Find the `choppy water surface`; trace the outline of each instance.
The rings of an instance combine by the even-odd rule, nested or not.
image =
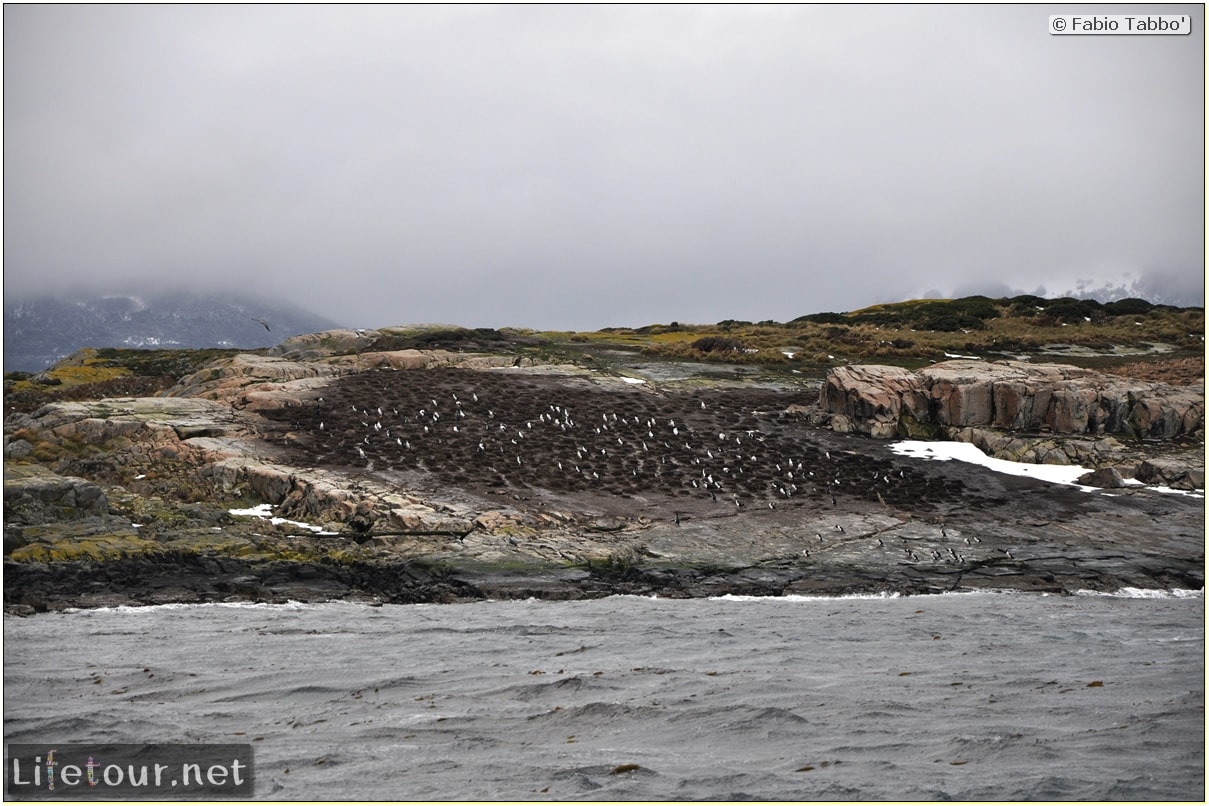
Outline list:
[[[520,602],[372,607],[348,604],[281,606],[187,606],[87,611],[5,619],[5,736],[7,742],[254,742],[258,797],[269,799],[1204,799],[1204,598],[1068,597],[982,593],[902,598],[657,600],[625,597],[579,602]]]

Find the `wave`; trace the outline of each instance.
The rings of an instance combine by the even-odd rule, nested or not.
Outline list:
[[[767,602],[771,601],[785,602],[832,601],[842,600],[889,599],[903,598],[900,592],[882,591],[882,592],[863,594],[847,594],[834,596],[791,594],[776,596],[765,596],[730,594],[708,597],[710,601],[757,602]]]
[[[1204,598],[1204,588],[1197,590],[1176,588],[1170,589],[1146,589],[1130,587],[1126,587],[1110,592],[1081,589],[1074,592],[1074,596],[1103,597],[1139,599],[1173,599]]]
[[[653,719],[661,712],[657,706],[630,705],[619,702],[608,702],[596,701],[584,704],[565,707],[557,707],[552,710],[526,716],[527,721],[549,721],[591,725],[596,728],[618,721],[634,723],[644,718]]]
[[[336,600],[325,602],[301,602],[292,600],[283,603],[243,602],[171,603],[152,605],[123,605],[89,608],[64,608],[62,614],[94,614],[117,613],[146,615],[176,611],[235,610],[258,610],[276,612],[311,612],[325,610],[355,611],[372,610],[380,612],[398,607],[413,609],[445,608],[528,604],[547,605],[544,600],[511,600],[470,602],[454,604],[422,603],[382,605]],[[935,598],[1009,596],[1049,598],[1060,594],[1004,588],[980,588],[971,590],[905,594],[897,591],[846,594],[833,596],[794,594],[771,596],[729,594],[702,598],[695,601],[746,603],[756,602],[796,603],[902,599],[923,600]],[[1071,592],[1073,596],[1142,599],[1172,599],[1203,598],[1205,589],[1151,589],[1124,587],[1114,591],[1082,589]],[[572,606],[592,607],[593,603],[624,600],[644,601],[650,603],[681,603],[695,600],[624,594],[566,603]],[[510,632],[526,635],[573,632],[565,627],[513,624],[502,627],[487,628],[486,632]],[[461,627],[452,632],[478,632],[482,629]],[[447,627],[441,627],[436,632],[452,631]]]
[[[240,610],[301,611],[338,607],[368,608],[372,606],[361,603],[338,600],[317,603],[291,600],[283,603],[249,602],[245,601],[190,603],[168,603],[152,605],[123,605],[81,608],[65,608],[60,612],[69,614],[88,613],[136,613],[149,614],[180,610],[235,609]]]
[[[836,596],[791,594],[779,596],[726,595],[710,597],[710,601],[763,602],[832,602],[848,600],[886,600],[905,599],[918,600],[940,598],[999,596],[1020,596],[1047,597],[1053,595],[1046,592],[1025,591],[1007,588],[980,588],[960,591],[947,591],[936,593],[917,593],[905,594],[898,591],[885,591],[870,593],[834,595]]]
[[[1066,595],[1042,591],[1030,591],[1008,588],[981,588],[961,591],[946,591],[937,593],[903,594],[899,592],[886,591],[864,594],[849,594],[834,596],[821,596],[792,594],[780,596],[726,595],[709,597],[709,601],[750,602],[832,602],[844,600],[882,600],[901,599],[921,600],[941,598],[999,597],[1008,596],[1042,598],[1058,597]],[[1170,599],[1203,598],[1205,589],[1147,589],[1132,587],[1125,587],[1114,591],[1101,591],[1082,589],[1074,591],[1069,595],[1142,599]]]

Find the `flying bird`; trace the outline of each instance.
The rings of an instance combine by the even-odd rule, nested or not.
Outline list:
[[[260,323],[267,331],[271,332],[271,328],[269,327],[268,323],[261,319],[254,317],[250,317],[251,320]]]

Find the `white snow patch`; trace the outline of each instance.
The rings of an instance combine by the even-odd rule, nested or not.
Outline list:
[[[932,460],[956,460],[984,466],[994,471],[1012,475],[1034,478],[1048,483],[1070,485],[1087,492],[1099,492],[1101,488],[1077,484],[1076,479],[1089,472],[1089,468],[1076,465],[1063,465],[1014,462],[988,456],[973,444],[961,442],[933,442],[914,440],[908,440],[891,445],[889,449],[901,455]],[[1179,493],[1203,499],[1203,494],[1191,493],[1175,490],[1169,487],[1153,486],[1148,489],[1164,493]],[[1127,484],[1142,485],[1135,480],[1126,480]]]
[[[245,509],[228,509],[229,514],[254,517],[270,520],[273,525],[286,524],[309,530],[320,535],[335,535],[339,533],[325,530],[322,527],[272,516],[272,505],[268,503]]]
[[[908,440],[890,446],[893,451],[902,455],[934,460],[955,460],[981,465],[998,472],[1035,478],[1052,483],[1063,484],[1074,484],[1075,479],[1090,471],[1087,467],[1071,465],[1027,464],[989,457],[973,444],[961,442],[933,442]],[[1089,490],[1098,488],[1084,487]]]

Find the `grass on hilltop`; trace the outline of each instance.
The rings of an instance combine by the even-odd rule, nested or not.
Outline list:
[[[181,378],[219,359],[237,354],[241,350],[212,348],[184,349],[85,348],[80,350],[41,373],[11,372],[4,375],[4,406],[6,412],[30,412],[49,402],[68,400],[91,400],[106,397],[139,397],[152,396],[172,386]]]
[[[1204,352],[1204,308],[1176,308],[1130,299],[1104,304],[1093,300],[1047,299],[1031,296],[995,299],[978,296],[949,300],[923,300],[877,305],[851,312],[810,314],[785,323],[725,320],[714,325],[652,325],[640,328],[607,328],[590,334],[545,334],[580,344],[638,350],[650,357],[734,363],[806,365],[821,368],[843,362],[870,362],[921,365],[957,354],[996,358],[1042,352],[1054,345],[1070,345],[1100,352],[1149,350],[1156,343],[1183,354]]]

